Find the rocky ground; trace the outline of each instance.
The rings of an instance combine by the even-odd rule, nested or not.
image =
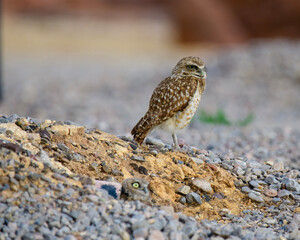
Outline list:
[[[211,145],[209,149],[198,149],[184,145],[183,152],[174,152],[169,145],[165,145],[159,140],[150,138],[147,145],[139,147],[128,137],[117,137],[97,129],[90,129],[67,122],[41,121],[14,115],[0,118],[1,173],[0,188],[1,193],[0,216],[1,239],[221,239],[299,239],[300,209],[300,171],[287,166],[284,161],[276,161],[269,157],[269,152],[262,149],[242,155],[226,154],[217,154]],[[146,179],[150,182],[149,187],[152,199],[149,206],[137,201],[126,201],[113,198],[105,190],[97,188],[97,180],[120,182],[127,177],[137,177]],[[299,134],[280,132],[266,139],[267,144],[276,145],[276,137],[285,138],[285,143],[292,149],[298,147],[299,141],[295,141]],[[250,143],[255,135],[244,139]],[[283,150],[282,157],[287,157]],[[234,141],[228,144],[234,145]]]
[[[92,22],[83,20],[25,19],[9,21],[5,18],[3,30],[3,72],[4,98],[1,104],[0,133],[0,200],[0,239],[215,239],[299,239],[300,212],[299,207],[300,189],[300,94],[300,44],[296,41],[279,40],[275,41],[258,41],[239,46],[223,48],[198,47],[186,48],[170,43],[167,27],[159,21],[122,23]],[[168,75],[178,60],[186,55],[196,55],[204,58],[208,69],[207,87],[200,104],[199,109],[212,113],[221,107],[231,122],[237,122],[252,113],[255,120],[245,127],[210,125],[199,121],[196,116],[188,127],[179,133],[179,140],[185,152],[173,152],[170,145],[172,137],[162,132],[154,133],[145,146],[138,148],[130,137],[130,131],[146,110],[152,91],[159,82]],[[121,183],[123,179],[134,176],[148,180],[152,199],[149,205],[136,201],[132,202],[116,199],[98,186],[99,180]]]

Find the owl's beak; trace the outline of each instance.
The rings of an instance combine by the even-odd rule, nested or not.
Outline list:
[[[146,188],[145,188],[142,190],[146,193],[148,193],[148,189]]]
[[[201,69],[200,67],[199,72],[200,77],[205,79],[206,77],[206,73],[204,69],[202,67]]]

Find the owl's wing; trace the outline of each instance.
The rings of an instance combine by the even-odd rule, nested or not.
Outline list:
[[[170,76],[160,83],[154,91],[150,100],[149,108],[149,112],[151,112],[153,116],[151,120],[153,125],[158,125],[163,122],[174,116],[178,111],[183,111],[187,106],[191,98],[194,94],[197,88],[197,84],[198,82],[196,78],[191,76],[179,76],[181,77]]]

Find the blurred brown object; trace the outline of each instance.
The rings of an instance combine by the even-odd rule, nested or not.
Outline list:
[[[225,1],[213,0],[208,1],[204,0],[188,0],[182,1],[178,0],[164,0],[171,12],[177,27],[180,42],[192,42],[203,41],[207,42],[230,43],[240,42],[246,40],[248,36],[246,31],[237,17],[234,13],[232,8]]]
[[[156,17],[158,12],[163,12],[169,15],[173,21],[178,34],[178,39],[183,43],[202,41],[214,43],[229,43],[242,42],[248,39],[255,38],[285,37],[294,38],[300,38],[300,1],[298,0],[233,0],[211,0],[207,1],[201,0],[21,0],[4,0],[4,12],[24,14],[44,15],[51,14],[76,14],[96,16],[115,17],[138,17],[146,15]]]
[[[265,1],[257,0],[225,0],[233,10],[241,23],[247,31],[250,37],[254,38],[269,37],[281,37],[300,38],[300,0],[263,0]]]

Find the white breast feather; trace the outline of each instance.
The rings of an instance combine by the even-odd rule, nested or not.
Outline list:
[[[197,89],[193,97],[189,102],[187,107],[181,112],[179,112],[169,119],[157,126],[159,128],[161,128],[171,133],[175,133],[188,125],[195,113],[199,104],[201,97],[199,85],[198,85]]]

